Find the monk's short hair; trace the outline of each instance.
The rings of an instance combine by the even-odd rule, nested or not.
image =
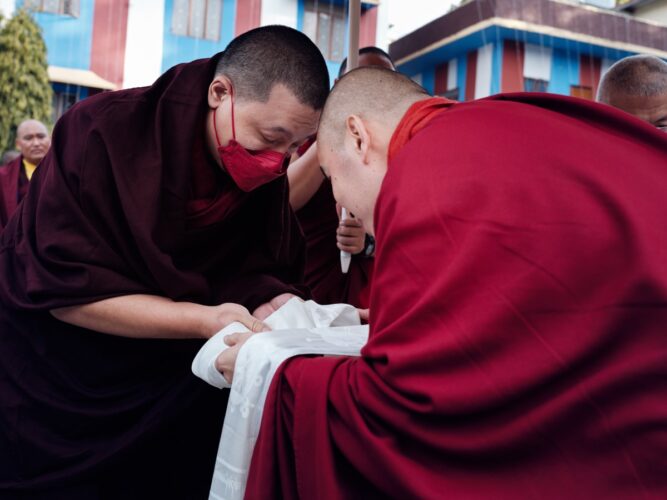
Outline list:
[[[380,48],[375,46],[369,46],[359,49],[359,56],[366,54],[374,54],[386,58],[390,62],[392,66],[395,66],[394,62],[390,55],[387,52]],[[347,65],[347,57],[343,59],[339,70],[338,77],[339,79],[346,73]]]
[[[611,95],[620,93],[631,96],[648,97],[667,93],[667,63],[658,57],[647,55],[637,55],[624,58],[617,62],[604,74],[598,90],[597,101],[608,103]]]
[[[274,85],[282,84],[288,88],[300,102],[317,110],[322,109],[330,88],[328,71],[324,58],[315,44],[303,33],[285,26],[272,25],[253,29],[233,39],[219,59],[216,69],[216,75],[224,74],[230,79],[238,98],[266,102]]]
[[[344,136],[346,118],[352,114],[357,115],[362,119],[379,120],[388,123],[398,122],[410,106],[415,102],[430,97],[425,89],[403,74],[382,67],[368,66],[355,69],[347,73],[336,83],[327,100],[320,118],[318,140],[324,142],[329,146],[335,148],[340,145]]]

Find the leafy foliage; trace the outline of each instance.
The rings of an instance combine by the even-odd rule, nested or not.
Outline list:
[[[21,121],[28,118],[38,119],[48,125],[51,121],[52,89],[48,79],[47,69],[46,46],[42,36],[41,29],[26,10],[19,10],[9,20],[0,20],[0,150],[13,149],[16,128]]]

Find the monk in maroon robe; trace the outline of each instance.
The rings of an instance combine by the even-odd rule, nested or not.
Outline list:
[[[36,120],[25,120],[17,126],[16,139],[16,145],[19,156],[4,166],[0,167],[0,231],[1,231],[27,192],[29,182],[38,165],[47,153],[50,146],[50,136],[48,130],[44,124]]]
[[[333,194],[331,184],[321,173],[315,145],[301,155],[299,159],[291,164],[288,173],[290,185],[290,201],[306,239],[306,256],[305,281],[312,291],[314,300],[324,304],[333,303],[348,303],[361,308],[368,308],[373,267],[374,243],[367,235],[353,213],[349,218],[341,220]],[[393,62],[387,53],[376,47],[364,47],[359,50],[359,67],[375,66],[395,70]],[[340,250],[349,252],[352,256],[348,273],[342,273],[340,261]],[[340,65],[339,78],[347,71],[347,58]]]
[[[579,99],[545,94],[509,94],[461,104],[429,96],[406,78],[374,67],[349,72],[334,88],[322,115],[318,136],[320,163],[332,180],[338,201],[353,211],[376,236],[378,245],[370,312],[370,337],[359,358],[331,357],[295,358],[283,364],[272,381],[245,495],[250,498],[663,499],[667,497],[667,234],[664,230],[667,136],[654,127],[615,109]]]
[[[290,28],[275,26],[256,29],[237,38],[219,56],[173,67],[150,87],[100,94],[75,105],[55,126],[52,147],[36,172],[26,197],[2,234],[0,250],[0,498],[142,498],[207,498],[227,396],[193,377],[189,366],[202,341],[235,319],[256,331],[262,328],[261,319],[292,295],[305,295],[300,284],[304,243],[288,203],[286,158],[314,132],[329,86],[325,60],[308,37]]]

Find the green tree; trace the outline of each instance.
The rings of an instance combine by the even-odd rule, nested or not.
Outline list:
[[[52,91],[47,72],[46,46],[40,28],[26,10],[18,10],[14,16],[7,20],[0,20],[0,151],[14,148],[15,131],[20,122],[29,117],[51,124]]]

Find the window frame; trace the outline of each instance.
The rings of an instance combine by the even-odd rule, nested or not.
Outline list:
[[[58,4],[57,12],[46,8],[46,0],[25,0],[24,7],[35,12],[58,15],[62,15],[76,18],[80,18],[80,0],[57,0]]]
[[[184,32],[175,30],[176,10],[176,2],[172,3],[173,8],[171,14],[172,18],[170,28],[170,34],[177,36],[181,36],[213,42],[219,42],[221,38],[223,11],[223,0],[204,0],[204,9],[201,28],[202,35],[200,36],[194,33],[192,28],[193,12],[193,0],[182,0],[187,2],[187,17],[184,23],[185,28]],[[215,33],[215,37],[209,37],[207,20],[208,14],[211,10],[211,2],[218,2],[218,18]]]
[[[455,100],[458,101],[459,99],[460,92],[458,87],[455,87],[455,88],[447,90],[446,91],[441,93],[440,96],[451,100]]]
[[[333,58],[337,50],[333,44],[337,21],[342,21],[345,31],[347,26],[346,22],[345,7],[331,3],[325,9],[323,5],[319,4],[313,0],[306,0],[304,3],[304,16],[310,14],[314,14],[315,18],[315,30],[313,34],[306,33],[316,45],[322,53],[326,61],[334,62],[341,62],[345,57],[345,32],[342,38],[343,44],[340,50],[341,57]],[[330,15],[328,31],[326,38],[326,47],[320,46],[319,39],[321,32],[320,13]]]
[[[593,101],[595,100],[594,90],[592,86],[578,85],[570,85],[570,96]]]
[[[548,92],[549,81],[541,79],[532,78],[524,77],[523,87],[525,92],[539,92],[544,93]],[[528,86],[529,82],[532,83],[532,88],[529,89]],[[543,86],[543,88],[534,88],[538,85]]]

